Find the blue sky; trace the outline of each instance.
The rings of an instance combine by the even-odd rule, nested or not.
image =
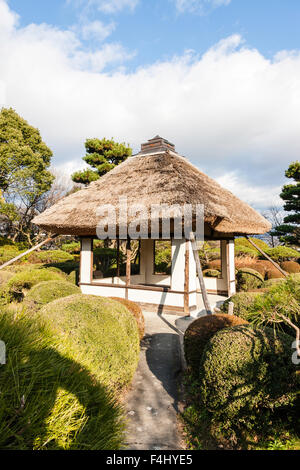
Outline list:
[[[300,0],[232,0],[228,5],[213,9],[207,8],[203,15],[199,10],[178,12],[174,0],[140,0],[134,10],[126,8],[109,14],[97,10],[94,4],[86,15],[90,20],[99,20],[105,23],[115,22],[115,29],[110,36],[110,40],[120,42],[129,50],[136,50],[136,57],[127,64],[129,71],[140,65],[153,63],[158,60],[164,60],[191,49],[200,54],[223,38],[235,33],[241,34],[246,42],[252,47],[259,49],[265,56],[271,58],[278,50],[287,49],[300,49],[300,36],[299,32],[300,16]],[[31,23],[48,23],[63,28],[68,28],[77,23],[80,16],[84,10],[84,2],[76,5],[76,1],[52,0],[10,0],[9,4],[21,17],[21,25],[25,26]],[[86,47],[97,49],[98,42],[93,39],[86,42]]]
[[[70,174],[83,165],[85,139],[91,137],[109,137],[128,142],[136,152],[143,141],[159,134],[174,142],[178,151],[189,158],[197,166],[247,202],[262,210],[281,202],[278,196],[285,181],[284,171],[300,154],[300,0],[0,0],[0,106],[12,106],[33,125],[39,128],[43,138],[54,152],[53,165],[59,173]]]

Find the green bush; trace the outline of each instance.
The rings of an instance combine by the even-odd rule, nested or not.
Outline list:
[[[251,308],[253,304],[256,297],[263,295],[263,290],[261,293],[257,292],[239,292],[231,297],[225,301],[221,307],[221,311],[227,314],[228,312],[229,303],[232,302],[234,303],[234,315],[246,320],[249,321],[249,317],[251,317]]]
[[[107,298],[78,294],[51,302],[43,307],[37,315],[45,321],[50,331],[57,339],[59,352],[61,347],[69,349],[72,359],[86,367],[102,384],[114,389],[120,389],[131,382],[139,359],[139,335],[136,321],[131,313],[120,303]]]
[[[60,249],[68,253],[73,254],[79,254],[80,252],[80,242],[73,241],[73,242],[63,244]]]
[[[111,297],[112,299],[117,301],[119,302],[127,308],[133,315],[137,323],[139,334],[140,339],[143,339],[145,332],[145,321],[143,313],[141,307],[136,303],[123,298]]]
[[[29,256],[28,261],[32,263],[38,262],[39,263],[64,263],[68,261],[72,261],[75,259],[72,255],[61,250],[46,250],[44,251],[38,252],[34,252],[30,255]]]
[[[276,285],[281,282],[285,282],[285,278],[272,278],[265,281],[264,280],[263,288],[268,288],[274,286],[272,285]]]
[[[24,294],[24,290],[31,289],[35,285],[41,282],[46,281],[60,281],[64,280],[64,275],[58,272],[54,272],[49,269],[32,269],[17,273],[8,281],[5,287],[6,292],[10,299],[11,300],[23,300]]]
[[[239,270],[238,270],[236,278],[237,280],[237,289],[240,291],[247,291],[252,289],[256,289],[262,286],[264,279],[260,273],[250,268],[243,268]]]
[[[203,271],[203,275],[206,277],[220,278],[219,277],[221,276],[221,272],[219,270],[213,269],[207,269]]]
[[[204,349],[208,341],[215,333],[221,329],[243,324],[247,323],[246,321],[233,315],[216,314],[212,315],[207,315],[197,319],[190,324],[185,333],[184,338],[184,346],[185,358],[188,366],[190,367],[193,374],[198,375],[199,371],[200,360]]]
[[[78,285],[79,281],[79,269],[78,269],[71,271],[69,275],[68,276],[68,281],[72,283],[73,284]]]
[[[279,332],[275,338],[273,329],[254,329],[248,326],[238,326],[233,328],[221,330],[210,339],[203,354],[200,367],[201,390],[201,397],[206,408],[216,416],[229,419],[231,424],[250,420],[252,413],[261,412],[262,408],[272,409],[289,404],[295,399],[296,383],[296,373],[295,366],[291,360],[291,345],[294,338]]]
[[[60,280],[56,280],[52,281],[45,281],[35,285],[28,293],[24,298],[24,302],[27,307],[38,309],[44,305],[49,303],[57,299],[69,296],[75,294],[80,293],[80,289],[76,286],[68,282]]]
[[[0,317],[0,338],[5,342],[7,350],[7,364],[0,366],[0,449],[5,450],[115,450],[123,447],[124,431],[123,412],[108,390],[91,375],[91,371],[72,358],[72,350],[67,343],[60,342],[58,351],[56,338],[51,335],[48,330],[29,315],[13,314],[2,311]]]
[[[13,259],[22,253],[14,246],[12,245],[6,245],[1,247],[0,248],[0,265],[1,265]]]
[[[79,271],[79,264],[78,262],[70,261],[66,261],[68,262],[60,263],[50,263],[43,266],[47,268],[47,269],[52,268],[54,268],[68,275],[75,270],[78,271]]]
[[[258,253],[259,253],[253,246],[245,237],[240,237],[242,238],[236,238],[235,241],[235,245],[239,246],[243,246],[254,250]],[[268,250],[270,248],[268,244],[262,240],[258,238],[251,237],[250,240],[254,242],[259,248],[266,252],[266,250]]]
[[[284,246],[280,246],[273,248],[269,248],[266,252],[274,261],[279,262],[287,261],[291,259],[296,259],[300,257],[300,253],[297,251],[291,248]]]
[[[294,335],[294,330],[284,322],[282,318],[277,316],[282,314],[288,318],[298,326],[300,323],[300,280],[294,275],[280,282],[274,282],[268,287],[267,291],[238,293],[225,302],[221,308],[222,312],[227,312],[229,300],[234,303],[234,311],[235,315],[239,316],[254,324],[261,325],[271,325],[276,328],[280,328],[286,331],[290,334]]]

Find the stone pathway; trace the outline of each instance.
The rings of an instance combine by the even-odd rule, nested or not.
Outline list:
[[[132,388],[128,395],[127,404],[128,421],[126,442],[127,448],[131,450],[176,450],[181,448],[180,439],[177,423],[178,401],[178,388],[177,377],[182,368],[181,334],[192,320],[187,320],[171,315],[158,316],[157,314],[145,312],[146,336],[142,342],[140,362],[132,384]]]

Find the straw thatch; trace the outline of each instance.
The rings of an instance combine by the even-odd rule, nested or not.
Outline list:
[[[214,234],[262,234],[270,229],[270,225],[264,218],[248,205],[240,200],[227,190],[222,188],[219,184],[200,171],[185,158],[168,149],[158,153],[146,154],[139,154],[130,158],[107,174],[83,189],[63,199],[40,215],[35,218],[33,222],[49,232],[63,234],[74,234],[83,236],[96,235],[96,228],[99,221],[96,211],[99,206],[105,204],[119,205],[119,197],[127,196],[128,204],[137,203],[145,205],[150,212],[151,204],[203,204],[205,208],[205,221],[207,226],[213,228]]]

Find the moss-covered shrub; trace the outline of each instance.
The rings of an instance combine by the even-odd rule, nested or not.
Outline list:
[[[219,270],[213,269],[207,269],[203,271],[203,275],[206,277],[220,278],[219,277],[221,276],[221,272]]]
[[[184,347],[186,362],[194,374],[198,375],[200,360],[204,349],[208,341],[215,333],[221,329],[239,325],[246,324],[246,321],[233,315],[217,314],[212,315],[208,315],[200,318],[191,323],[187,329],[184,336]]]
[[[21,252],[18,248],[13,245],[5,245],[0,247],[0,265],[1,265],[13,259],[18,256]]]
[[[258,272],[250,268],[243,268],[239,270],[238,270],[236,278],[237,280],[237,289],[240,291],[247,291],[252,289],[256,289],[262,286],[264,279],[262,275]]]
[[[279,332],[275,338],[273,329],[254,329],[249,326],[238,326],[228,329],[224,329],[215,334],[208,342],[202,357],[200,367],[201,389],[201,397],[206,408],[216,416],[223,416],[232,421],[249,420],[252,412],[256,412],[263,408],[271,409],[288,404],[293,400],[296,384],[295,366],[291,360],[291,345],[294,338]]]
[[[228,299],[224,302],[220,309],[223,313],[228,313],[229,302],[234,302],[234,315],[248,321],[250,313],[250,310],[253,304],[256,297],[263,295],[263,291],[261,292],[239,292]]]
[[[24,298],[24,302],[27,307],[36,309],[40,308],[44,305],[49,303],[57,299],[80,293],[80,289],[72,283],[61,280],[56,280],[52,281],[45,281],[35,285],[32,288]]]
[[[295,259],[299,258],[299,252],[291,248],[284,246],[280,246],[273,248],[269,248],[266,252],[274,261],[279,262],[287,261],[291,259]]]
[[[123,388],[131,382],[139,359],[139,334],[136,320],[126,307],[111,299],[87,295],[78,294],[56,300],[42,307],[37,314],[40,319],[45,322],[52,335],[57,338],[57,349],[66,348],[70,351],[70,356],[75,361],[81,364],[90,371],[101,383],[114,390]]]
[[[44,251],[38,252],[34,252],[30,255],[29,256],[28,261],[31,263],[48,263],[46,264],[53,263],[64,263],[68,261],[73,261],[74,257],[70,254],[64,251],[60,250],[46,250]]]
[[[288,273],[300,273],[300,267],[299,263],[298,263],[294,261],[286,261],[282,263],[281,264],[281,268]]]
[[[117,301],[119,302],[127,308],[133,315],[137,323],[140,339],[143,339],[145,332],[145,322],[144,315],[143,315],[141,307],[136,303],[125,299],[116,297],[112,297],[112,299]]]
[[[55,268],[64,273],[67,275],[74,271],[78,271],[79,273],[79,263],[74,261],[66,261],[68,262],[60,263],[49,263],[44,266],[45,267],[48,269],[51,268]]]
[[[66,253],[75,254],[79,254],[80,252],[80,242],[73,241],[73,242],[63,244],[61,247],[61,250],[68,252]]]
[[[2,311],[0,317],[0,337],[6,344],[7,362],[5,366],[0,366],[0,449],[5,450],[114,450],[123,448],[124,422],[122,409],[113,398],[109,390],[92,376],[92,371],[74,360],[69,342],[60,341],[58,350],[58,339],[53,337],[46,328],[39,325],[36,318],[28,314],[24,315]],[[120,326],[124,335],[126,331]]]
[[[8,281],[5,287],[6,291],[9,296],[11,300],[23,300],[24,294],[24,290],[31,289],[35,285],[41,282],[46,281],[61,281],[65,279],[64,275],[58,272],[54,272],[49,269],[32,269],[17,273]]]

